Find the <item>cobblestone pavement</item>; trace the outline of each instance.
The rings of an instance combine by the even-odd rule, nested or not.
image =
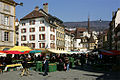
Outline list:
[[[0,80],[120,80],[120,76],[119,76],[120,74],[118,73],[116,74],[115,72],[114,75],[110,73],[113,73],[111,72],[100,72],[88,69],[72,69],[69,71],[62,71],[50,72],[49,75],[45,76],[43,76],[43,72],[38,72],[31,70],[30,71],[30,75],[21,77],[20,75],[21,71],[17,71],[5,72],[2,74],[0,74]]]

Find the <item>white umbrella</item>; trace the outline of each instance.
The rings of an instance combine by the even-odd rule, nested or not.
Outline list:
[[[0,53],[0,57],[6,57],[6,54],[4,53]]]

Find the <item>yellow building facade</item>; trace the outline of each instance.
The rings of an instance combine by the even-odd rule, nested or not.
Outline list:
[[[55,25],[57,26],[56,33],[56,49],[59,50],[65,50],[65,29],[64,25],[56,24]]]

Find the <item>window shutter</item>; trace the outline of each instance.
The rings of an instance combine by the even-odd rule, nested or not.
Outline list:
[[[10,40],[10,42],[13,42],[14,37],[14,33],[12,32],[8,33],[11,35],[8,35],[8,36]]]
[[[45,33],[44,35],[44,41],[45,39]]]
[[[26,34],[26,30],[25,28],[25,32]]]
[[[39,27],[39,31],[41,31],[41,27]]]
[[[45,43],[43,43],[43,48],[45,48]]]
[[[34,31],[35,33],[35,29],[34,27]]]
[[[50,40],[52,40],[52,34],[50,34]]]
[[[41,40],[41,33],[39,36],[39,40]]]
[[[35,43],[33,43],[33,47],[35,48]]]
[[[23,41],[23,36],[21,36],[21,41]]]
[[[35,40],[35,35],[33,35],[33,39]]]
[[[4,41],[4,31],[2,31],[2,41]]]
[[[2,41],[2,31],[0,29],[0,41]]]
[[[31,32],[31,27],[30,30],[29,32]]]
[[[53,35],[53,40],[55,40],[55,35]]]
[[[10,23],[8,24],[11,26],[13,26],[14,19],[12,18],[14,17],[9,17],[10,22],[9,20]]]
[[[4,16],[5,15],[1,14],[1,24],[4,24]]]
[[[23,33],[23,29],[21,29],[21,33]]]
[[[39,47],[41,48],[41,43],[39,43]]]
[[[31,39],[31,34],[29,37],[30,41]]]
[[[25,40],[23,41],[26,41],[26,37],[25,35]]]
[[[55,28],[53,28],[53,32],[55,32]]]
[[[45,30],[45,25],[44,27],[44,32]]]
[[[35,20],[33,20],[33,24],[35,24]]]

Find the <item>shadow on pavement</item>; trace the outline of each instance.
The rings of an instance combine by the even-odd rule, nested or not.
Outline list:
[[[98,73],[102,73],[104,75],[99,75],[95,74],[97,75],[93,74],[88,74],[90,73],[86,74],[84,74],[82,75],[88,76],[92,76],[96,77],[96,80],[120,80],[120,71],[114,72],[116,71],[108,71],[96,69],[91,66],[86,66],[84,67],[78,66],[75,67],[71,69],[74,69],[84,71]]]
[[[43,75],[43,73],[39,73],[39,75]]]

